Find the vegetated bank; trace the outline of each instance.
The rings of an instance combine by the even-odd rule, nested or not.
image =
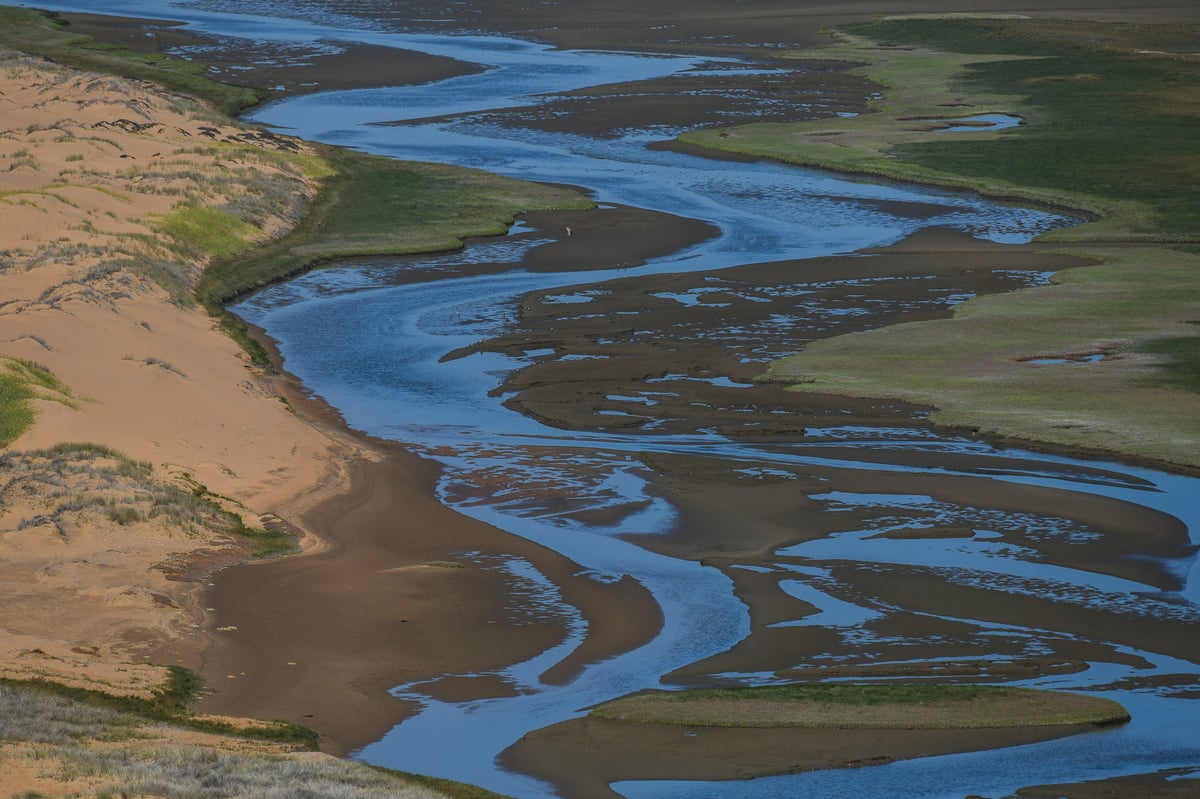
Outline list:
[[[0,788],[18,789],[12,796],[87,795],[100,796],[180,796],[211,795],[281,797],[298,795],[406,799],[502,799],[499,795],[471,786],[396,772],[312,752],[297,753],[296,749],[315,749],[315,734],[301,727],[282,723],[192,716],[189,709],[198,689],[194,674],[175,668],[168,685],[149,699],[119,697],[47,683],[0,680]]]
[[[897,398],[937,407],[934,422],[1000,437],[1139,459],[1185,470],[1200,468],[1196,325],[1200,320],[1200,249],[1200,206],[1190,165],[1200,162],[1200,140],[1194,134],[1200,111],[1200,63],[1193,57],[1200,33],[1197,27],[957,17],[894,17],[844,28],[837,44],[825,50],[791,55],[852,61],[881,87],[870,111],[858,117],[793,124],[764,124],[683,134],[688,143],[839,171],[976,190],[992,196],[1084,210],[1093,220],[1039,236],[1038,245],[1062,247],[1104,265],[1061,271],[1045,286],[961,303],[950,320],[907,324],[822,341],[772,366],[763,379],[794,384],[795,390]],[[985,114],[1018,115],[1023,124],[1001,131],[977,121],[950,132],[956,121]]]

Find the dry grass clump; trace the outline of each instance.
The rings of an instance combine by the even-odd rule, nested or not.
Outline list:
[[[118,786],[113,795],[164,797],[168,799],[223,799],[227,797],[254,797],[260,799],[372,799],[383,797],[398,799],[439,799],[444,795],[407,782],[400,777],[356,763],[324,757],[312,759],[294,757],[224,753],[196,747],[142,751],[126,748],[105,751],[76,750],[65,757],[69,774],[104,774],[114,778]]]
[[[138,721],[135,717],[107,708],[84,704],[40,691],[0,684],[0,741],[20,741],[49,744],[63,744],[84,739],[109,739],[126,736],[136,728]]]

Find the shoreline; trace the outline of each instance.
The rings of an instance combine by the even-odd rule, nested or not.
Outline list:
[[[416,680],[437,681],[449,674],[478,674],[532,657],[558,642],[567,632],[558,624],[523,629],[495,616],[506,605],[507,579],[487,566],[496,560],[523,559],[537,566],[600,631],[576,660],[579,666],[637,647],[656,635],[660,617],[655,602],[637,584],[601,585],[576,575],[576,565],[555,553],[460,514],[438,502],[433,494],[439,467],[391,443],[371,440],[345,427],[322,401],[298,398],[311,421],[359,442],[345,465],[345,480],[296,517],[320,544],[294,556],[234,566],[215,575],[208,593],[211,622],[199,672],[211,692],[200,704],[206,712],[290,719],[321,731],[323,751],[343,755],[376,740],[413,712],[412,706],[384,700],[391,688]],[[469,697],[503,688],[484,678],[444,679],[447,695]],[[409,528],[438,529],[437,537],[404,535]],[[610,614],[642,623],[612,625]],[[329,675],[356,675],[345,684],[328,680]],[[231,637],[253,641],[238,645]]]

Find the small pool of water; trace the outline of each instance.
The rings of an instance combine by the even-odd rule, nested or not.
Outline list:
[[[973,116],[942,120],[951,126],[938,131],[952,133],[961,132],[984,131],[993,131],[1009,129],[1022,125],[1025,120],[1019,116],[1004,114],[983,114]]]

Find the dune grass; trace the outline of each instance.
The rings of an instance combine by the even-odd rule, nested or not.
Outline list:
[[[9,692],[32,691],[80,708],[75,718],[95,717],[105,719],[104,724],[123,719],[122,724],[129,727],[135,720],[161,722],[198,731],[289,744],[302,749],[316,750],[318,739],[316,732],[308,728],[286,722],[272,722],[241,727],[225,721],[194,716],[192,710],[201,688],[198,676],[192,671],[176,666],[168,666],[168,681],[149,698],[117,695],[44,680],[22,680],[0,679],[0,688]],[[82,729],[76,734],[80,737],[94,734],[94,730]]]
[[[65,787],[76,779],[90,779],[88,796],[104,797],[137,796],[183,799],[190,797],[325,797],[329,799],[504,799],[496,794],[460,783],[417,776],[334,758],[299,758],[284,754],[220,751],[201,744],[174,744],[167,728],[181,726],[189,730],[212,731],[212,726],[180,718],[176,713],[194,692],[195,679],[186,679],[171,689],[172,698],[166,701],[130,700],[68,689],[48,683],[16,683],[0,680],[0,770],[8,759],[34,758],[43,764],[42,774],[55,774]],[[242,729],[240,735],[257,729],[268,742],[283,726]],[[298,743],[286,737],[283,744]]]
[[[808,684],[722,688],[640,694],[606,703],[592,710],[591,715],[608,719],[648,724],[751,728],[793,727],[843,729],[965,729],[1085,724],[1102,725],[1126,722],[1130,717],[1121,705],[1105,699],[1062,692],[996,686],[883,683],[865,685],[843,684]]]
[[[0,357],[0,447],[6,447],[32,426],[35,416],[33,401],[37,399],[59,402],[74,407],[75,400],[69,388],[44,367],[31,361],[18,358]]]

